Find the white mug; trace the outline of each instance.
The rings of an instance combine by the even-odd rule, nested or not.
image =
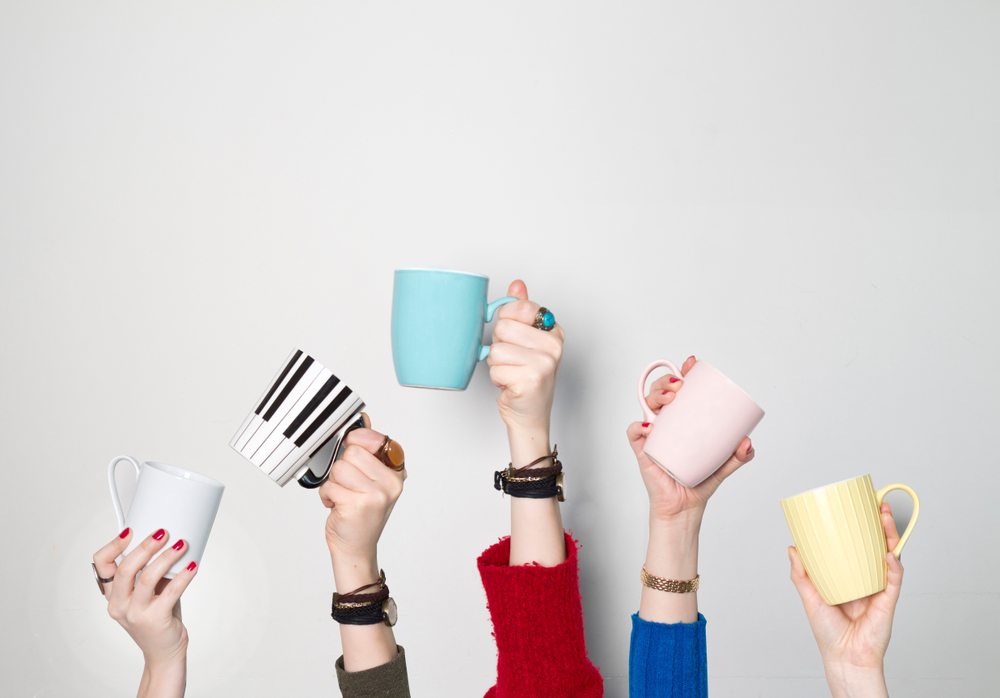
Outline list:
[[[183,538],[189,546],[183,555],[164,576],[170,578],[192,562],[200,564],[224,491],[224,484],[206,476],[163,463],[146,462],[141,466],[132,456],[122,455],[111,460],[108,472],[111,493],[120,531],[131,527],[133,536],[123,555],[127,555],[147,537],[163,527],[168,533],[172,544]],[[134,496],[127,515],[123,513],[115,481],[115,466],[124,459],[135,467],[137,479]],[[161,550],[150,561],[158,556]]]

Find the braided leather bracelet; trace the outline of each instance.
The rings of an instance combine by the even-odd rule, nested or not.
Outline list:
[[[558,501],[565,501],[562,473],[562,465],[558,458],[557,445],[551,454],[541,457],[521,468],[516,468],[510,463],[507,469],[495,472],[494,481],[494,488],[513,497],[543,499],[557,496]],[[545,468],[531,469],[535,465],[551,458],[554,465]]]

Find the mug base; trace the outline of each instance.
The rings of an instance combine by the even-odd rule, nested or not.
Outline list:
[[[406,384],[400,383],[401,387],[418,388],[435,390],[448,391],[452,391],[457,392],[465,390],[465,388],[459,388],[436,386],[423,385],[411,384]]]
[[[689,489],[695,487],[702,482],[706,478],[703,478],[697,482],[690,484],[673,472],[670,469],[647,452],[643,451],[644,454],[672,478],[680,484]]]

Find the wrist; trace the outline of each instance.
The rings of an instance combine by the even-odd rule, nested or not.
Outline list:
[[[648,574],[670,579],[683,580],[693,579],[698,573],[698,563],[700,518],[696,520],[690,519],[676,521],[669,525],[659,522],[655,525],[651,521],[649,540],[644,565]]]
[[[364,585],[377,582],[380,574],[376,555],[373,551],[370,555],[364,555],[350,557],[338,554],[333,555],[333,569],[337,593],[345,594]]]
[[[835,662],[824,662],[824,670],[828,685],[834,698],[880,698],[888,696],[884,675],[884,669],[880,660],[878,663],[870,666],[859,666],[847,663]]]
[[[528,428],[508,426],[508,438],[511,458],[511,462],[515,468],[522,467],[542,456],[550,454],[552,450],[549,437],[549,431],[547,425]],[[536,467],[546,467],[552,463],[541,463]]]

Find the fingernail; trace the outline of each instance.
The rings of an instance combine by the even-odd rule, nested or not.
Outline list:
[[[130,531],[130,527],[126,527],[119,535],[120,538],[123,539],[127,537]]]
[[[675,376],[670,376],[668,380],[669,383],[673,383],[678,382],[681,380]]]
[[[190,571],[194,570],[197,566],[197,562],[192,561],[186,568],[189,572]]]
[[[695,359],[696,361],[696,358],[694,355],[690,355],[687,360],[690,360]]]
[[[646,422],[648,423],[642,423],[642,427],[645,428],[649,427],[650,425],[650,423]]]
[[[161,528],[153,534],[152,538],[157,541],[162,539],[163,538],[165,534],[165,530]]]
[[[665,395],[670,391],[667,390],[665,390],[660,394]]]
[[[179,551],[184,545],[184,539],[180,539],[171,547],[175,550]]]

